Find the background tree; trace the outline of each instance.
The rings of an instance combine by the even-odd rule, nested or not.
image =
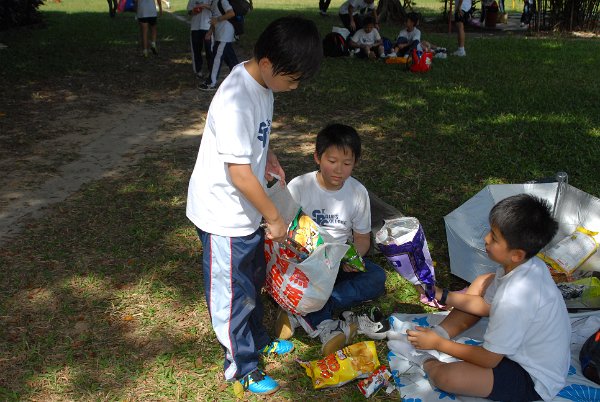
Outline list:
[[[39,6],[43,5],[43,0],[0,0],[0,30],[4,30],[15,27],[33,24],[41,22],[41,18],[37,10]]]

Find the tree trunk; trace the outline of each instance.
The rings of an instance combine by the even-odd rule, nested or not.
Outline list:
[[[379,0],[377,9],[377,13],[379,17],[379,20],[383,22],[389,20],[396,22],[403,22],[406,17],[406,12],[405,5],[401,4],[400,0]]]

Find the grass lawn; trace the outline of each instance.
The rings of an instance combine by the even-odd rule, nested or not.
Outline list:
[[[19,237],[0,248],[0,400],[236,400],[232,387],[222,382],[222,352],[210,325],[202,289],[199,242],[185,214],[186,190],[198,145],[184,148],[175,146],[152,149],[144,160],[124,173],[92,183],[66,201],[50,208],[45,218],[31,222]],[[385,201],[421,221],[435,262],[438,281],[457,290],[465,284],[450,274],[443,217],[489,183],[517,183],[566,171],[572,185],[599,197],[600,124],[599,101],[600,41],[557,37],[495,36],[475,34],[467,38],[468,57],[434,61],[432,71],[417,76],[396,65],[342,58],[325,60],[318,77],[290,93],[276,95],[272,144],[290,178],[315,168],[311,155],[314,136],[327,122],[338,121],[355,126],[362,135],[364,156],[354,175]],[[138,28],[131,12],[109,19],[105,0],[70,0],[43,6],[47,26],[0,33],[0,41],[9,47],[0,53],[0,162],[11,155],[31,153],[35,145],[61,134],[44,130],[44,120],[56,120],[68,108],[91,114],[119,102],[156,103],[177,101],[178,95],[194,88],[189,51],[188,26],[167,14],[159,20],[159,58],[143,60],[136,45]],[[311,359],[319,357],[319,344],[301,334],[293,340],[297,349],[292,358],[264,360],[265,367],[284,387],[273,400],[364,400],[353,383],[338,389],[315,391],[294,358]],[[341,1],[332,1],[330,18],[318,17],[316,0],[255,0],[255,10],[247,17],[247,31],[237,49],[240,54],[249,55],[254,40],[268,21],[293,12],[315,19],[324,35],[337,20],[334,14]],[[424,312],[412,287],[388,269],[387,295],[376,302],[386,312]],[[424,37],[453,51],[456,35],[426,33]],[[274,323],[275,306],[265,298],[267,327]],[[433,14],[443,5],[433,1],[416,5]],[[202,99],[189,110],[204,116],[208,100]],[[183,16],[186,0],[173,0],[172,11]],[[400,28],[390,23],[382,26],[384,35],[394,37]],[[375,400],[398,400],[398,394],[375,396]],[[379,358],[385,362],[386,346],[378,342]],[[265,399],[246,395],[247,400]]]

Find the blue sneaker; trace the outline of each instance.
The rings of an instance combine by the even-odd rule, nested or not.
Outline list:
[[[293,351],[294,347],[293,343],[289,341],[281,339],[276,339],[264,347],[261,351],[264,355],[272,355],[270,354],[284,355]]]
[[[277,382],[263,372],[262,370],[256,369],[242,378],[240,382],[242,385],[244,390],[248,390],[253,393],[266,395],[267,394],[271,394],[275,392],[280,388]]]

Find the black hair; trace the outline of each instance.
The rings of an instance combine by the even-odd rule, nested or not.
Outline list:
[[[289,16],[273,20],[260,35],[254,47],[254,58],[258,61],[265,57],[273,64],[273,75],[298,75],[298,81],[307,79],[315,75],[319,69],[323,55],[321,38],[315,23],[305,18]]]
[[[355,162],[358,161],[361,155],[361,140],[356,130],[350,126],[336,123],[327,126],[317,134],[316,145],[316,149],[317,157],[320,158],[327,149],[333,146],[335,146],[340,149],[349,149],[353,154]]]
[[[407,19],[412,21],[415,24],[413,25],[417,25],[420,19],[420,14],[416,12],[409,12],[407,15]]]
[[[553,239],[558,229],[558,224],[552,216],[549,202],[529,194],[518,194],[504,199],[496,204],[490,212],[489,217],[490,225],[495,227],[499,230],[506,241],[510,249],[520,249],[526,252],[525,258],[528,259],[534,256]]]
[[[375,19],[372,15],[369,15],[365,16],[362,22],[363,27],[365,27],[370,24],[376,25],[375,24]]]

